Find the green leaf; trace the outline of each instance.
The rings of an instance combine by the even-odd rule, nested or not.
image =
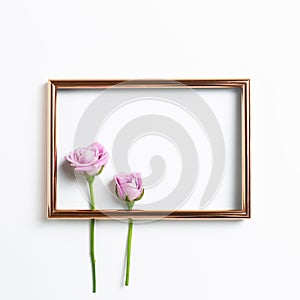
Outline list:
[[[136,197],[135,201],[136,201],[140,200],[144,195],[144,187],[141,194],[137,199]]]
[[[96,175],[96,176],[101,174],[102,170],[103,171],[104,166],[103,164],[99,171]]]

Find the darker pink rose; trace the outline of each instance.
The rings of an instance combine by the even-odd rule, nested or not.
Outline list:
[[[141,174],[137,172],[133,172],[135,173],[125,174],[119,174],[115,176],[116,189],[117,195],[120,199],[130,201],[135,201],[140,199],[143,195],[144,190],[143,190]]]

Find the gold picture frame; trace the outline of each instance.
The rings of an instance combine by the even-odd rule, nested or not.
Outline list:
[[[47,214],[49,219],[125,219],[130,218],[134,219],[149,220],[162,218],[166,220],[191,220],[214,219],[245,219],[250,218],[250,187],[251,183],[250,178],[251,171],[250,162],[250,79],[178,79],[174,80],[48,80],[48,115],[47,176]],[[73,90],[108,89],[113,87],[117,87],[126,93],[126,89],[180,89],[184,88],[193,89],[227,89],[231,88],[240,90],[240,123],[241,143],[240,147],[241,151],[240,161],[241,169],[241,195],[240,199],[241,205],[241,209],[209,210],[177,210],[173,211],[159,210],[134,210],[130,211],[124,210],[100,210],[78,209],[62,209],[57,206],[57,140],[57,103],[58,91],[63,90]]]

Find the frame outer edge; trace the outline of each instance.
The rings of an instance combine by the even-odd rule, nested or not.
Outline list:
[[[137,219],[153,219],[151,220],[159,219],[159,211],[155,213],[153,212],[132,212],[128,214],[128,212],[121,213],[117,210],[113,212],[114,217],[110,217],[99,211],[92,212],[88,210],[84,211],[76,210],[56,210],[56,203],[57,169],[56,162],[56,111],[57,89],[78,89],[101,88],[107,88],[115,84],[129,79],[122,80],[114,79],[110,80],[106,79],[101,80],[79,80],[73,79],[69,80],[53,79],[48,79],[48,95],[47,100],[48,104],[47,121],[47,197],[48,199],[47,212],[48,219],[126,219],[130,218]],[[238,87],[245,91],[244,99],[245,103],[244,111],[245,115],[242,131],[244,131],[245,137],[245,157],[245,184],[244,191],[246,198],[245,204],[246,206],[243,210],[223,211],[219,210],[209,214],[209,211],[175,211],[164,217],[163,220],[235,220],[247,219],[251,217],[251,206],[250,198],[251,194],[250,149],[250,79],[179,79],[145,80],[134,80],[134,84],[127,87],[132,88],[140,87],[169,88],[174,86],[164,84],[171,81],[177,81],[184,84],[191,88],[231,88]]]

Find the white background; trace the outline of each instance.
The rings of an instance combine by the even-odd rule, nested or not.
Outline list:
[[[300,274],[299,215],[300,146],[299,139],[299,55],[298,30],[300,23],[296,1],[155,1],[76,1],[56,0],[48,1],[0,1],[1,54],[0,58],[1,88],[0,128],[1,132],[1,202],[0,299],[108,299],[183,299],[298,299],[300,294],[299,279]],[[252,219],[247,221],[159,222],[135,226],[133,240],[131,284],[128,288],[123,287],[123,269],[127,226],[123,222],[97,222],[97,248],[98,294],[91,294],[91,276],[88,249],[88,221],[47,221],[46,216],[46,156],[46,82],[48,78],[234,78],[251,77],[252,83]]]

